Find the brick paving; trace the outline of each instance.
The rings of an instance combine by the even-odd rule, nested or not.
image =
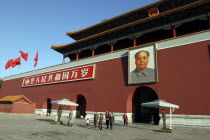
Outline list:
[[[161,126],[142,124],[130,124],[127,126],[122,125],[122,122],[116,122],[113,128],[113,130],[105,129],[105,125],[103,125],[103,130],[99,133],[98,128],[94,128],[92,121],[90,121],[90,125],[87,129],[85,126],[85,120],[75,119],[73,127],[66,126],[67,122],[67,117],[62,117],[63,125],[50,124],[50,120],[51,121],[55,120],[55,116],[26,115],[18,114],[12,114],[0,113],[0,140],[160,140],[158,139],[167,140],[209,140],[210,136],[210,127],[192,127],[174,126],[174,133],[168,133],[160,132]]]

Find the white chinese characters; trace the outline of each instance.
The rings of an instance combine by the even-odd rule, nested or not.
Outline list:
[[[36,75],[32,77],[27,77],[23,79],[23,82],[22,87],[33,86],[38,85],[49,84],[61,82],[73,81],[87,79],[93,79],[94,73],[94,66],[96,65],[91,65],[89,66],[81,67],[67,70],[59,71],[56,72],[56,71],[49,73],[38,75]]]

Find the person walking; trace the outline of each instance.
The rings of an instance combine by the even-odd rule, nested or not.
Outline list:
[[[67,125],[71,127],[73,126],[74,118],[74,114],[72,110],[71,110],[69,114],[69,117]]]
[[[124,124],[124,125],[128,125],[128,118],[126,113],[125,112],[123,116]]]
[[[113,112],[112,112],[109,119],[110,123],[110,128],[112,131],[113,125],[113,124],[115,120]]]
[[[99,131],[102,131],[103,118],[102,112],[99,117],[99,121],[98,128],[99,126]]]
[[[109,123],[110,115],[108,111],[107,110],[105,117],[106,117],[106,121],[107,129],[109,129]]]
[[[166,128],[166,116],[165,111],[166,110],[162,109],[162,116],[163,124],[163,128]]]
[[[57,121],[60,122],[61,120],[60,121],[62,114],[62,107],[60,105],[57,111]]]
[[[99,117],[97,112],[95,112],[94,117],[94,125],[96,129],[97,126]]]
[[[72,111],[69,112],[69,113],[67,126],[71,125],[70,124],[70,122],[72,118]]]
[[[154,125],[154,117],[153,113],[150,113],[150,118],[149,123],[150,125]]]
[[[86,123],[86,127],[89,127],[89,119],[87,117]]]

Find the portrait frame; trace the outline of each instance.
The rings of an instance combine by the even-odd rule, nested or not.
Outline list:
[[[157,59],[157,55],[156,44],[150,44],[152,45],[142,46],[137,46],[133,48],[129,49],[128,54],[128,85],[140,84],[157,83],[158,81],[158,74]],[[149,52],[149,58],[147,66],[145,70],[146,71],[141,72],[137,69],[136,65],[135,54],[140,51],[145,51]],[[144,77],[146,78],[141,78],[141,74],[147,75]]]

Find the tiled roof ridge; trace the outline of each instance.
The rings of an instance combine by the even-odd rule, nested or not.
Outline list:
[[[20,100],[22,98],[26,100],[27,102],[32,103],[34,103],[25,96],[23,95],[15,95],[13,96],[6,96],[0,99],[0,101],[7,101],[14,102]]]
[[[188,8],[188,7],[203,3],[204,2],[210,1],[210,0],[201,0],[197,1],[193,3],[187,4],[189,5],[184,5],[184,6],[173,9],[170,10],[159,14],[155,16],[149,17],[139,20],[123,25],[109,30],[93,35],[82,39],[76,41],[65,45],[52,45],[51,48],[53,49],[57,49],[69,46],[70,45],[77,44],[75,43],[81,42],[87,40],[91,38],[97,37],[97,36],[105,34],[119,29],[123,28],[127,26],[130,26],[134,24],[142,22],[147,20],[151,20],[151,19],[155,18],[171,13],[178,11],[182,9]]]
[[[144,6],[140,8],[135,9],[120,15],[112,18],[110,19],[105,20],[99,23],[93,25],[86,28],[71,32],[66,32],[67,35],[72,35],[79,32],[82,32],[89,29],[100,25],[100,24],[104,24],[111,21],[122,17],[133,13],[139,10],[144,9],[153,5],[160,3],[164,1],[167,1],[165,0],[159,0],[159,1],[152,3],[148,5]]]

